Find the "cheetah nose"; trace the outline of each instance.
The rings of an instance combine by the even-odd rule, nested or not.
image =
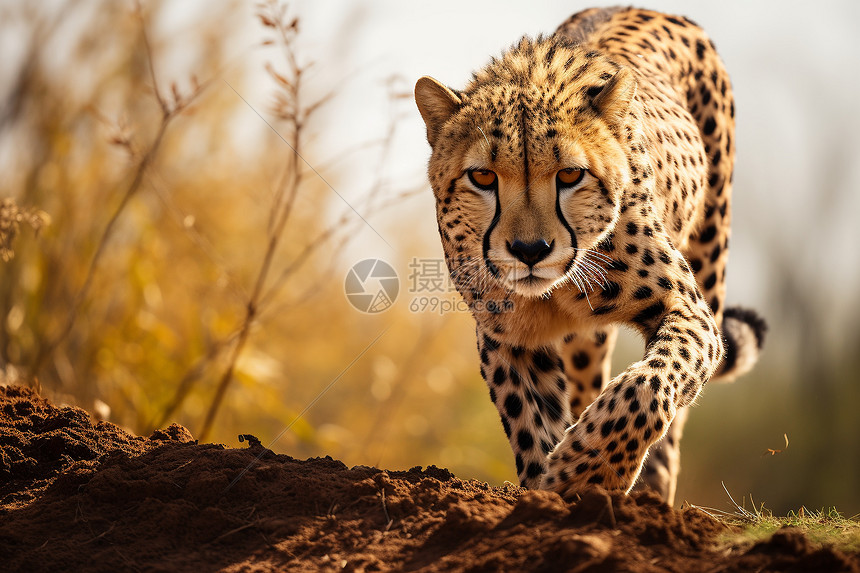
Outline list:
[[[509,252],[522,262],[531,267],[547,257],[551,252],[554,242],[551,244],[542,239],[529,243],[524,242],[516,238],[512,243],[508,242],[507,247]]]

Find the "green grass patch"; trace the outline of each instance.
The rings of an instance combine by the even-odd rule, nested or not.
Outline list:
[[[707,508],[697,507],[731,528],[719,538],[720,544],[735,546],[748,546],[767,539],[776,531],[785,527],[792,527],[800,530],[814,543],[831,546],[846,552],[860,552],[860,516],[846,517],[834,507],[826,508],[816,511],[801,506],[798,510],[789,512],[786,516],[776,516],[762,504],[757,506],[750,495],[751,509],[747,509],[745,497],[739,505],[729,494],[732,503],[735,507],[734,511],[729,512]]]

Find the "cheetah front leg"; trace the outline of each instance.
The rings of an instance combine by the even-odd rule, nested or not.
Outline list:
[[[564,336],[561,352],[564,362],[564,368],[569,384],[569,399],[572,421],[577,420],[586,407],[593,402],[610,379],[611,357],[617,336],[617,327],[609,325],[594,329],[581,329]]]
[[[663,439],[653,445],[650,449],[639,478],[631,491],[651,491],[657,493],[668,505],[673,505],[677,488],[677,481],[680,470],[680,442],[689,412],[689,407],[678,408],[674,419]]]
[[[567,396],[567,382],[564,374],[562,361],[556,349],[551,347],[528,349],[507,345],[482,332],[479,326],[478,333],[478,344],[481,360],[481,372],[488,386],[491,399],[498,409],[505,432],[509,439],[515,458],[517,473],[522,486],[536,489],[540,484],[541,475],[546,471],[547,456],[564,434],[565,428],[570,424],[570,408]]]
[[[702,386],[713,373],[722,356],[722,343],[715,321],[697,290],[691,297],[696,301],[689,305],[682,297],[675,297],[651,307],[655,324],[651,329],[639,322],[648,338],[645,358],[631,366],[611,382],[585,411],[577,422],[567,430],[563,439],[549,456],[548,469],[540,485],[569,497],[591,484],[598,484],[610,490],[629,491],[636,480],[651,445],[663,437],[675,417],[677,409],[688,405],[695,399]]]

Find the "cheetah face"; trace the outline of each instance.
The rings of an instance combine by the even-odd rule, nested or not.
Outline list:
[[[556,165],[548,165],[549,171],[525,179],[522,169],[504,167],[497,162],[478,161],[476,157],[467,159],[458,193],[475,195],[477,200],[464,218],[484,233],[473,238],[470,251],[480,257],[487,274],[507,289],[524,296],[535,297],[549,293],[552,289],[578,276],[576,264],[584,262],[603,226],[590,224],[587,212],[596,204],[602,209],[600,182],[588,169],[588,163],[584,155],[579,154]]]
[[[580,48],[557,48],[549,57],[538,58],[545,66],[521,65],[522,75],[510,76],[510,65],[501,70],[484,69],[464,92],[454,92],[431,78],[422,78],[416,86],[416,97],[433,151],[428,172],[436,195],[439,228],[452,276],[456,282],[473,289],[488,281],[528,298],[547,296],[555,289],[567,283],[582,290],[596,288],[602,279],[594,246],[612,231],[619,213],[621,191],[630,181],[628,160],[618,134],[623,133],[626,114],[636,90],[632,74],[611,64],[588,57]],[[579,82],[565,81],[565,71],[554,68],[562,62],[580,64],[593,73],[582,73]],[[531,50],[551,49],[537,44]]]

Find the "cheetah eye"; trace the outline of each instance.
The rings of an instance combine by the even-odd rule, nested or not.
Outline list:
[[[471,183],[481,190],[495,190],[497,186],[497,177],[496,173],[490,170],[473,169],[468,171],[468,176]]]
[[[585,173],[585,169],[570,168],[559,170],[557,176],[557,187],[559,190],[571,188],[578,184],[583,178]]]

